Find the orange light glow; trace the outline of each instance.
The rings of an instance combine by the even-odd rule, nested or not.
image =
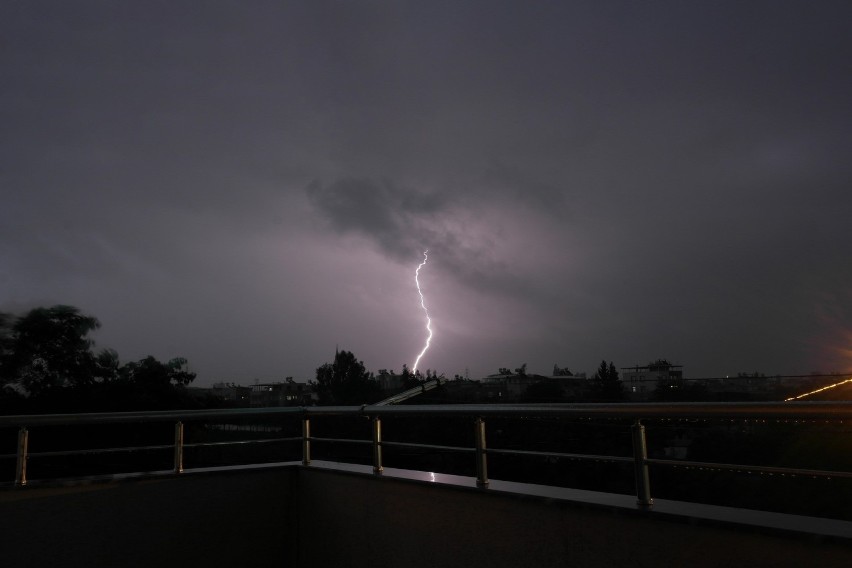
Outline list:
[[[793,397],[785,399],[785,401],[789,401],[796,400],[816,394],[839,386],[844,384],[852,382],[852,378],[850,378],[818,389]]]

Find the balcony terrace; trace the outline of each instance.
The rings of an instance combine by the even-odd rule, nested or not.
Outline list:
[[[0,493],[0,543],[5,565],[12,566],[538,566],[848,566],[852,555],[852,524],[849,520],[659,498],[666,488],[652,482],[666,471],[682,474],[705,469],[768,479],[780,477],[804,488],[811,480],[838,482],[852,479],[851,472],[815,468],[700,462],[658,456],[646,426],[673,421],[719,421],[739,423],[848,423],[852,415],[851,403],[759,404],[489,405],[291,408],[0,417],[0,427],[17,434],[17,452],[0,455],[8,480]],[[502,430],[532,420],[555,428],[560,422],[617,423],[616,433],[628,436],[628,453],[598,454],[499,446],[485,442],[508,439]],[[623,469],[634,485],[631,494],[489,478],[489,467],[498,478],[508,459],[532,460],[538,468],[607,464]],[[384,435],[405,420],[465,426],[470,446],[437,444],[442,438],[426,435],[426,441],[390,440]],[[91,434],[138,424],[170,429],[169,439],[157,444],[106,447]],[[468,465],[469,474],[385,466],[385,461],[407,463],[401,452],[452,454]],[[263,447],[263,456],[253,461],[240,454],[232,463],[211,465],[202,452]],[[328,432],[367,430],[367,438],[316,436],[313,429],[339,420],[355,420],[361,426]],[[38,440],[58,428],[72,432],[73,447],[38,448]],[[255,431],[254,439],[220,440],[199,434],[230,432],[247,435]],[[139,461],[160,465],[166,456],[168,468],[132,469]],[[361,449],[364,453],[329,452],[329,447]],[[94,465],[78,461],[86,457],[112,459]],[[332,454],[336,461],[312,459],[314,454]],[[78,459],[70,470],[54,466]]]

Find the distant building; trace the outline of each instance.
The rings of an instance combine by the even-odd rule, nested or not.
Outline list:
[[[547,381],[558,384],[562,391],[569,400],[582,400],[588,392],[589,380],[585,371],[579,373],[563,374],[546,377]]]
[[[229,402],[238,407],[248,407],[250,404],[250,398],[251,388],[229,383],[220,382],[213,384],[210,394],[225,401]]]
[[[675,365],[665,359],[659,359],[644,366],[622,367],[621,379],[626,389],[628,397],[634,400],[647,400],[658,384],[666,384],[679,385],[683,379],[682,365]]]
[[[489,391],[496,394],[496,398],[504,401],[518,399],[529,386],[545,378],[539,375],[515,373],[511,374],[505,369],[501,369],[501,373],[489,375],[482,379],[483,384],[490,387]]]
[[[585,392],[585,388],[588,383],[586,373],[577,373],[569,375],[549,376],[522,373],[504,373],[502,368],[500,373],[489,375],[483,378],[480,382],[487,388],[488,398],[503,402],[512,402],[522,398],[530,386],[543,382],[553,383],[559,386],[565,394],[571,397],[579,397]]]
[[[250,407],[256,407],[304,406],[315,404],[316,399],[315,393],[309,384],[289,380],[285,382],[265,383],[255,384],[250,387]]]

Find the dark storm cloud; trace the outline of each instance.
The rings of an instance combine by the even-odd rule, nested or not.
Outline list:
[[[339,235],[356,235],[365,239],[393,261],[409,264],[418,260],[427,248],[432,254],[433,262],[439,262],[448,274],[481,291],[490,291],[526,296],[532,292],[533,285],[519,273],[513,272],[508,264],[493,257],[499,253],[500,245],[494,241],[487,227],[471,227],[457,219],[458,215],[465,212],[464,200],[452,197],[449,193],[428,193],[400,186],[388,180],[377,181],[351,178],[340,180],[324,185],[318,181],[311,182],[306,189],[309,200],[328,228]],[[508,213],[509,204],[503,203],[499,205]]]
[[[439,198],[414,192],[404,192],[386,180],[379,182],[363,179],[343,179],[324,186],[318,181],[311,182],[306,191],[313,205],[324,215],[335,230],[345,233],[350,232],[364,235],[376,241],[380,248],[396,258],[416,258],[421,251],[424,240],[418,233],[424,230],[422,222],[443,208]]]

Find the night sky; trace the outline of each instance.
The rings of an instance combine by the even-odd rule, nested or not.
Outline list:
[[[430,250],[420,278],[436,335],[419,368],[476,377],[527,363],[529,372],[549,374],[554,365],[591,373],[603,358],[621,368],[664,357],[682,365],[689,378],[742,373],[795,374],[852,370],[852,2],[842,1],[501,2],[493,1],[118,2],[2,1],[0,9],[0,311],[19,313],[38,305],[71,304],[101,320],[96,346],[115,348],[123,361],[185,356],[203,384],[313,378],[315,368],[332,359],[336,346],[353,352],[371,370],[411,366],[425,339],[425,322],[414,283],[414,270]]]

